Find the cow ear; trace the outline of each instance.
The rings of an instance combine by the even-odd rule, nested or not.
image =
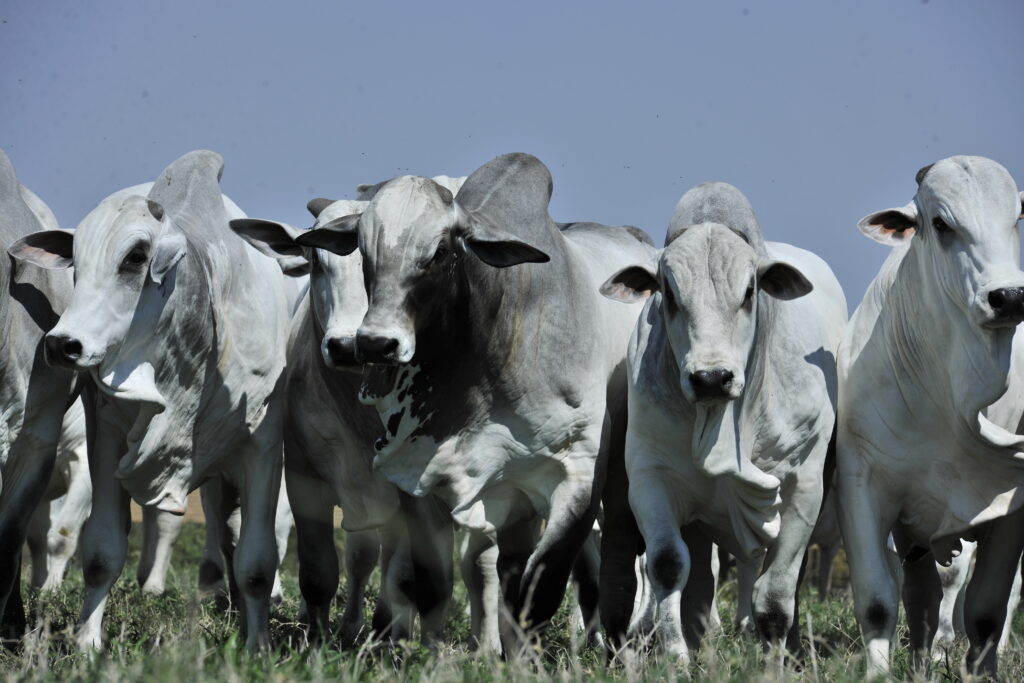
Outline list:
[[[898,246],[906,243],[916,231],[918,223],[918,216],[915,204],[912,202],[901,208],[889,209],[870,214],[859,221],[858,227],[861,232],[879,243],[891,246]]]
[[[8,249],[8,253],[16,259],[27,262],[46,269],[64,269],[73,265],[73,233],[65,230],[46,230],[30,234],[14,242]]]
[[[1019,193],[1019,197],[1021,204],[1021,208],[1020,213],[1018,217],[1018,220],[1024,219],[1024,192]]]
[[[243,239],[263,254],[273,258],[300,257],[304,255],[302,247],[295,242],[301,232],[285,224],[267,220],[247,218],[243,219],[234,219],[229,222],[230,228]]]
[[[351,214],[331,221],[314,229],[300,233],[296,239],[297,243],[306,247],[321,248],[336,254],[344,256],[353,253],[358,247],[358,224],[361,214]]]
[[[335,200],[324,198],[316,198],[311,200],[307,204],[307,209],[311,214],[315,218],[319,217],[320,213],[327,207],[335,202]]]
[[[166,275],[170,272],[186,253],[187,243],[184,235],[170,223],[165,223],[162,231],[155,245],[150,265],[150,276],[156,284],[161,285]]]
[[[796,268],[786,263],[779,261],[765,261],[758,267],[758,282],[760,289],[772,297],[782,300],[792,300],[809,294],[813,289],[811,282]]]
[[[481,216],[468,213],[456,204],[455,210],[457,226],[463,227],[463,241],[467,250],[485,263],[493,267],[502,268],[528,263],[545,263],[550,261],[550,256],[545,252],[514,237]]]
[[[295,242],[296,238],[302,232],[286,224],[267,220],[245,218],[231,220],[229,224],[232,230],[252,246],[265,255],[275,259],[284,274],[293,277],[297,277],[308,274],[311,268],[303,248]]]
[[[631,303],[644,300],[660,289],[660,285],[654,272],[645,266],[633,265],[625,268],[612,275],[600,288],[600,293],[610,299],[625,303]]]

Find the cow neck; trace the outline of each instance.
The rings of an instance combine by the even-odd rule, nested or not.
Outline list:
[[[901,393],[932,401],[946,401],[942,408],[959,416],[958,426],[975,438],[979,438],[978,414],[998,399],[1008,389],[1013,330],[986,330],[967,320],[965,309],[952,303],[939,286],[927,288],[927,253],[913,242],[896,269],[882,312],[886,343],[884,347],[893,368],[895,382],[909,381],[913,386],[902,388]],[[945,386],[933,391],[937,377]],[[924,392],[912,390],[924,387]]]

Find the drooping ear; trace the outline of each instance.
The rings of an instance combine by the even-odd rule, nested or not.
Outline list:
[[[8,249],[8,253],[16,259],[27,262],[46,269],[64,269],[73,265],[73,233],[65,230],[46,230],[30,234],[14,242]]]
[[[336,200],[324,198],[316,198],[311,200],[307,204],[307,209],[311,214],[315,218],[319,217],[320,213],[328,206],[334,203]]]
[[[302,232],[286,224],[267,220],[246,218],[231,220],[229,224],[232,230],[252,246],[265,255],[276,259],[283,273],[289,276],[296,277],[308,274],[311,270],[309,262],[302,247],[296,243],[296,239]]]
[[[647,267],[639,265],[633,265],[625,268],[612,275],[600,288],[600,293],[609,299],[625,303],[631,303],[644,300],[660,289],[660,285],[654,272]]]
[[[275,258],[303,256],[303,249],[296,243],[296,239],[302,232],[286,224],[268,220],[246,218],[244,219],[234,219],[229,222],[230,228],[252,246],[265,255]]]
[[[918,224],[918,217],[916,204],[912,202],[901,208],[889,209],[870,214],[859,221],[858,228],[865,235],[879,243],[891,246],[898,246],[906,243],[916,231]]]
[[[300,233],[296,239],[297,243],[306,247],[321,248],[336,254],[344,256],[350,254],[358,248],[358,224],[361,214],[351,214],[331,221],[314,229]]]
[[[811,282],[795,267],[780,261],[764,261],[758,267],[758,282],[761,290],[774,298],[782,300],[792,300],[809,294],[813,289]]]
[[[492,222],[477,214],[471,214],[456,205],[457,225],[462,228],[463,241],[467,250],[485,263],[493,267],[502,268],[528,263],[545,263],[550,261],[550,256],[543,251],[507,233]]]
[[[170,223],[164,223],[162,231],[155,244],[150,266],[150,276],[157,285],[161,284],[168,273],[172,270],[185,254],[187,249],[187,243],[184,235]]]

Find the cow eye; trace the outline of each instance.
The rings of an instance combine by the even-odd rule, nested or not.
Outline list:
[[[438,246],[433,256],[427,266],[430,267],[444,262],[450,254],[450,250],[447,244],[443,240]]]
[[[952,230],[948,224],[940,217],[935,217],[931,223],[939,236],[943,237],[952,233]]]
[[[754,291],[754,286],[752,282],[747,288],[744,295],[743,304],[745,306],[749,306],[753,299]]]
[[[148,256],[146,252],[143,248],[139,247],[130,251],[123,260],[121,265],[122,269],[136,269],[143,265],[147,260]]]

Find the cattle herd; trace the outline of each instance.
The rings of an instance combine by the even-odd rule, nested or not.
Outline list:
[[[815,524],[841,528],[869,673],[887,672],[901,597],[906,607],[914,658],[948,641],[951,604],[961,600],[970,669],[993,674],[1008,612],[1018,593],[1024,530],[1024,342],[1015,331],[1024,318],[1018,227],[1024,197],[1005,168],[983,157],[950,157],[920,170],[911,202],[861,219],[860,232],[894,249],[849,321],[844,294],[827,263],[805,249],[765,240],[751,205],[739,190],[722,182],[695,186],[677,204],[663,250],[634,227],[554,222],[548,211],[553,179],[541,161],[524,153],[499,156],[465,178],[404,176],[357,188],[357,199],[310,200],[311,229],[247,217],[219,188],[224,161],[212,151],[194,151],[173,162],[152,182],[111,193],[73,230],[64,230],[0,151],[0,241],[11,258],[0,261],[0,375],[0,606],[5,634],[22,634],[21,547],[28,541],[35,586],[56,587],[77,544],[86,588],[77,637],[81,649],[102,648],[104,604],[125,563],[131,500],[142,506],[145,529],[139,584],[159,594],[190,490],[200,489],[208,534],[199,584],[236,604],[248,648],[270,647],[269,618],[278,567],[294,517],[304,621],[310,643],[351,642],[365,632],[396,639],[442,640],[458,556],[478,649],[507,655],[540,637],[574,579],[583,623],[613,657],[633,650],[645,631],[656,632],[659,653],[684,663],[716,616],[717,547],[735,556],[739,570],[737,619],[775,652],[800,650],[797,589]],[[341,574],[333,539],[335,506],[348,533],[343,555],[349,600],[334,634],[330,614]],[[379,565],[382,590],[371,621],[363,616],[363,591]]]

